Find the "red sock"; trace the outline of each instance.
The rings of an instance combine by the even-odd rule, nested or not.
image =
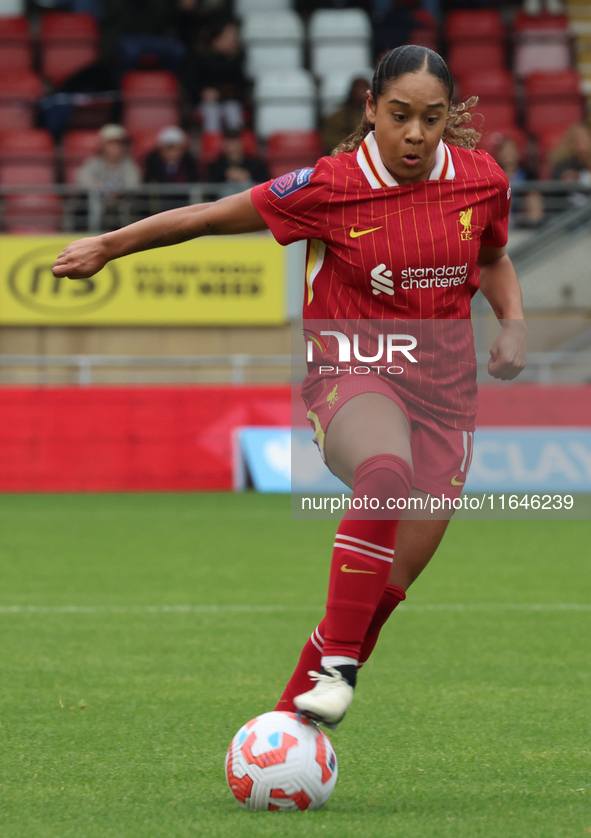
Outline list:
[[[373,651],[377,642],[381,629],[389,618],[395,609],[406,597],[406,593],[400,588],[393,585],[387,584],[379,602],[365,636],[361,649],[359,661],[360,666],[367,662]]]
[[[343,656],[359,661],[362,644],[387,582],[393,560],[395,536],[399,520],[378,518],[387,514],[387,499],[408,498],[411,489],[412,471],[405,461],[393,455],[381,455],[366,459],[355,471],[353,503],[338,529],[334,545],[324,631],[324,656]],[[368,519],[368,509],[373,498],[378,500],[374,519]]]
[[[308,671],[319,671],[324,642],[325,620],[322,620],[305,644],[296,668],[283,693],[275,709],[279,711],[295,712],[297,708],[293,703],[293,698],[312,688],[315,684],[308,675]],[[386,585],[366,634],[361,650],[360,659],[361,664],[367,662],[376,644],[381,629],[397,605],[406,598],[406,593],[401,589],[392,585]]]

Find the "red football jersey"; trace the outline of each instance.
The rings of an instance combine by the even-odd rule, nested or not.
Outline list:
[[[313,321],[397,320],[397,332],[404,332],[404,321],[470,320],[470,301],[479,284],[478,255],[481,245],[500,247],[506,245],[510,204],[510,186],[504,173],[490,155],[440,143],[430,180],[400,186],[384,166],[372,131],[356,151],[320,159],[314,169],[302,169],[252,189],[253,203],[280,244],[308,239],[304,319],[307,326]],[[466,427],[467,416],[475,414],[475,362],[471,330],[467,339],[465,328],[455,333],[442,325],[429,336],[433,357],[419,372],[413,368],[397,380],[414,402],[445,412],[447,424]]]

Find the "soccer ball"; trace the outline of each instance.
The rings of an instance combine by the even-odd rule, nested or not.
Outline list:
[[[328,737],[314,724],[298,714],[274,711],[262,715],[246,723],[233,738],[226,757],[226,776],[228,784],[239,805],[251,811],[272,810],[295,810],[318,809],[328,800],[336,783],[338,771],[336,754]]]

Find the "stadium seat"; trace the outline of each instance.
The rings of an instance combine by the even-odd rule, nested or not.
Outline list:
[[[5,131],[0,134],[0,182],[5,185],[36,184],[50,184],[55,182],[55,143],[51,133],[43,129],[32,129],[19,131]]]
[[[21,72],[8,72],[0,73],[0,131],[5,130],[33,128],[35,121],[35,106],[43,94],[43,85],[40,78],[30,70]]]
[[[458,84],[462,99],[475,95],[479,97],[479,104],[473,109],[475,114],[481,114],[484,118],[483,131],[487,133],[494,131],[503,131],[516,125],[517,121],[517,109],[513,77],[509,71],[503,68],[491,68],[491,71],[481,71],[460,77]]]
[[[234,5],[234,11],[237,16],[242,18],[254,12],[269,12],[291,10],[293,5],[292,0],[235,0]]]
[[[371,65],[372,56],[369,42],[365,43],[343,43],[341,47],[337,44],[325,44],[311,47],[311,62],[313,73],[321,78],[336,72],[341,73],[348,70],[352,67],[366,67]]]
[[[509,100],[505,102],[500,101],[488,103],[484,101],[479,101],[478,105],[472,109],[475,116],[474,125],[483,125],[479,130],[488,133],[492,131],[502,132],[517,125],[517,114],[515,101]],[[482,124],[479,118],[480,116],[483,120]]]
[[[256,105],[255,122],[257,134],[265,138],[278,131],[301,130],[310,130],[315,128],[316,115],[315,104],[315,86],[311,76],[306,70],[293,70],[280,74],[259,77],[255,83],[253,97]]]
[[[100,34],[97,22],[93,15],[84,13],[51,12],[44,15],[41,22],[40,36],[42,74],[55,85],[58,86],[74,73],[98,60]]]
[[[321,113],[324,117],[328,116],[343,104],[349,92],[353,80],[357,78],[366,78],[370,84],[373,76],[373,70],[369,67],[364,67],[357,70],[350,69],[345,72],[331,74],[324,77],[321,82],[320,89],[320,99]]]
[[[458,41],[493,40],[504,43],[506,35],[504,22],[499,12],[493,9],[457,9],[449,12],[445,20],[444,33],[448,43],[457,43]]]
[[[276,133],[268,137],[266,159],[272,178],[278,177],[295,169],[314,166],[322,153],[322,141],[318,131],[292,131]]]
[[[162,128],[168,125],[178,125],[180,121],[180,115],[178,102],[179,96],[179,84],[176,77],[172,72],[164,71],[132,71],[125,74],[122,79],[121,92],[124,108],[123,124],[131,134]]]
[[[303,43],[305,38],[304,26],[298,14],[290,10],[284,11],[254,12],[243,19],[241,30],[241,40],[248,47],[254,45],[267,44],[271,42],[275,45],[299,45]]]
[[[477,67],[485,67],[493,69],[502,69],[505,64],[505,44],[500,41],[492,41],[488,42],[476,40],[472,42],[462,41],[452,43],[448,52],[448,65],[454,77],[469,75]]]
[[[535,135],[540,134],[554,126],[567,126],[582,121],[584,116],[584,103],[580,88],[580,80],[576,70],[565,70],[560,72],[550,73],[534,73],[525,80],[526,120],[527,131]]]
[[[241,36],[246,48],[246,72],[251,78],[258,74],[270,71],[302,68],[303,61],[304,28],[300,17],[293,11],[272,12],[266,13],[253,13],[244,18],[241,32]]]
[[[408,38],[407,43],[419,46],[423,46],[436,52],[438,48],[438,42],[437,33],[432,30],[424,28],[418,28],[413,30],[412,30]]]
[[[367,14],[361,9],[319,9],[312,13],[309,25],[309,38],[312,45],[331,43],[343,44],[348,43],[368,43],[372,37],[371,23]]]
[[[366,67],[372,64],[371,42],[372,36],[371,24],[368,16],[362,9],[321,9],[314,11],[310,19],[309,30],[311,64],[314,74],[321,77],[327,76],[335,72],[344,72],[353,67]]]
[[[9,195],[4,200],[4,219],[6,231],[13,234],[40,234],[57,233],[62,231],[62,217],[63,213],[60,199],[56,194],[38,194]]]
[[[303,65],[303,51],[301,46],[296,44],[274,45],[265,45],[259,44],[246,47],[245,72],[251,78],[255,78],[259,75],[269,72],[280,72],[284,70],[300,69]]]
[[[32,47],[29,23],[26,17],[22,16],[15,17],[0,17],[0,73],[7,71],[17,72],[32,70]]]
[[[62,146],[62,160],[64,180],[66,184],[75,184],[78,170],[84,161],[89,157],[94,155],[97,151],[99,139],[99,132],[95,130],[71,130],[65,134]]]
[[[16,16],[25,15],[26,11],[26,0],[0,0],[0,16]]]
[[[472,71],[468,74],[457,79],[460,91],[462,97],[477,95],[482,99],[488,101],[504,100],[508,98],[515,99],[515,83],[512,75],[506,68],[491,68],[484,71]]]
[[[545,13],[535,16],[527,15],[519,11],[514,17],[514,40],[515,44],[514,59],[514,69],[517,76],[523,78],[537,71],[545,72],[558,71],[568,69],[570,65],[571,41],[571,33],[569,28],[568,19],[565,15],[552,15]]]

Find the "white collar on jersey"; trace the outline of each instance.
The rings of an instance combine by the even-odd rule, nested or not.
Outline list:
[[[365,138],[357,152],[357,162],[372,188],[376,189],[386,186],[390,187],[399,185],[387,169],[382,160],[373,130]],[[450,180],[455,178],[455,170],[450,150],[444,142],[440,141],[436,151],[436,158],[435,165],[428,180],[438,180],[443,179]]]

